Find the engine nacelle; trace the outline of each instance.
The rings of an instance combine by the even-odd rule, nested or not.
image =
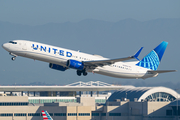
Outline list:
[[[67,68],[60,65],[55,64],[51,63],[49,63],[49,67],[56,70],[65,71]]]
[[[73,68],[79,70],[83,70],[84,69],[84,65],[83,62],[78,61],[74,60],[71,60],[71,59],[67,61],[67,67]]]

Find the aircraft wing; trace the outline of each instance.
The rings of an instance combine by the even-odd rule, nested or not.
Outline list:
[[[85,61],[83,62],[85,66],[93,66],[97,67],[98,66],[102,66],[112,64],[116,62],[124,61],[136,58],[136,59],[140,60],[136,57],[138,57],[140,53],[143,48],[142,46],[138,51],[137,53],[132,56],[127,57],[123,58],[112,59],[102,60],[87,61]]]
[[[155,73],[161,73],[172,72],[176,72],[178,70],[157,70],[153,71],[151,70],[147,72],[152,73],[154,74]]]
[[[83,62],[85,66],[94,66],[92,65],[98,66],[102,66],[115,63],[116,62],[118,62],[132,59],[135,57],[131,56],[130,57],[122,58],[115,59],[103,60],[89,61],[85,61]]]

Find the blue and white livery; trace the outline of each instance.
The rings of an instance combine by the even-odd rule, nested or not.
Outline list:
[[[72,50],[40,43],[31,41],[23,40],[13,40],[8,43],[4,43],[2,46],[5,50],[9,52],[9,54],[13,56],[12,59],[13,61],[18,56],[29,58],[36,60],[44,61],[49,63],[49,67],[56,70],[62,71],[66,71],[66,70],[71,68],[76,70],[78,76],[84,75],[85,77],[87,74],[87,72],[90,72],[104,75],[113,77],[122,78],[138,79],[139,78],[145,79],[151,77],[155,77],[160,73],[170,72],[174,72],[176,70],[157,70],[168,43],[164,41],[160,44],[146,56],[140,61],[139,62],[138,56],[143,48],[140,48],[140,50],[132,56],[127,57],[123,58],[112,59],[101,57],[103,56],[96,55],[92,55]],[[136,61],[130,62],[126,60],[129,60],[134,59],[134,57]],[[128,62],[123,62],[126,61]]]

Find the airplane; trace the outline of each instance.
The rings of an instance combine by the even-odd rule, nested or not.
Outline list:
[[[54,120],[52,118],[47,111],[43,110],[42,111],[43,120]]]
[[[99,55],[94,55],[88,54],[81,52],[54,46],[32,41],[22,40],[12,40],[14,41],[9,41],[9,43],[4,43],[2,46],[5,50],[9,52],[9,54],[13,56],[12,58],[13,62],[17,56],[20,56],[36,60],[47,62],[49,63],[49,67],[56,70],[62,71],[66,71],[66,70],[71,68],[76,70],[78,76],[84,75],[85,77],[87,74],[87,72],[90,72],[108,76],[113,77],[120,78],[137,79],[139,78],[144,79],[158,76],[159,73],[174,72],[177,70],[157,70],[162,58],[166,48],[168,44],[168,42],[163,41],[154,49],[141,60],[138,59],[138,57],[143,48],[142,46],[133,56],[122,58],[113,59],[105,58]],[[137,61],[126,61],[133,59],[134,59]]]

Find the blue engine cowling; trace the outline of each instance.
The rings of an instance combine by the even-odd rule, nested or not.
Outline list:
[[[67,68],[60,65],[55,64],[51,63],[49,63],[49,66],[50,68],[62,71],[65,71]]]
[[[67,67],[73,68],[79,70],[83,70],[84,69],[84,65],[83,62],[78,61],[74,60],[71,60],[71,59],[67,61]]]

